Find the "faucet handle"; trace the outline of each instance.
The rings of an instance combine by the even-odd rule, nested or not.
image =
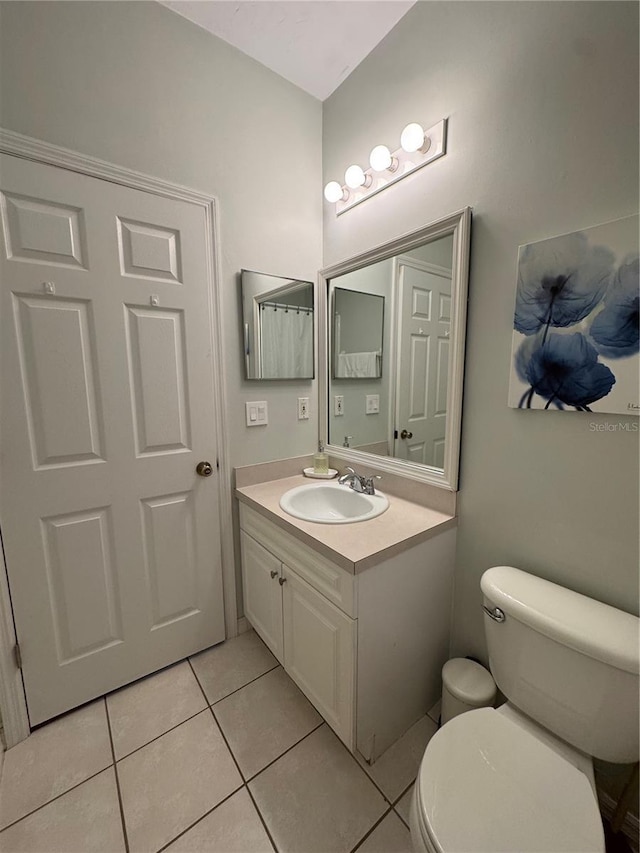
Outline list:
[[[362,477],[362,484],[364,488],[365,493],[371,495],[375,494],[374,480],[378,480],[382,479],[382,475],[374,475],[370,477]]]

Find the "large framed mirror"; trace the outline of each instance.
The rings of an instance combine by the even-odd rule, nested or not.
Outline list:
[[[280,277],[248,270],[241,270],[243,321],[243,341],[246,378],[265,380],[314,379],[314,291],[312,282]]]
[[[458,486],[458,477],[468,281],[471,210],[467,208],[441,220],[320,272],[319,288],[320,342],[320,388],[321,437],[332,455],[349,461],[355,466],[358,462],[455,491]],[[360,331],[351,339],[351,323]]]

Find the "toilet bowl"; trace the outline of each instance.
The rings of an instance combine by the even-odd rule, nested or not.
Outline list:
[[[472,710],[451,719],[431,739],[423,757],[412,797],[410,824],[412,840],[416,853],[605,853],[604,835],[595,787],[592,757],[615,763],[636,763],[639,752],[640,619],[634,616],[517,569],[503,566],[486,570],[481,579],[485,628],[491,673],[507,701],[502,707]]]
[[[411,809],[411,833],[415,853],[605,853],[605,843],[590,759],[553,737],[508,705],[499,708],[474,710],[453,719],[436,733],[427,747],[414,788]]]

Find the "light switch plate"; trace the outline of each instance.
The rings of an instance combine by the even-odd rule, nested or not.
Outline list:
[[[246,422],[247,426],[260,426],[268,424],[268,407],[266,401],[245,402],[246,412]]]
[[[379,395],[366,395],[366,409],[365,407],[366,414],[379,413]]]
[[[334,395],[334,416],[344,416],[344,395]]]

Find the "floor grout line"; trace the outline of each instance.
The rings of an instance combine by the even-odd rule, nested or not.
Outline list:
[[[321,727],[326,724],[323,718],[316,726],[304,735],[297,741],[286,749],[279,755],[247,779],[247,784],[255,779],[297,746]]]
[[[398,803],[415,783],[417,778],[417,775],[406,787],[402,792],[391,804],[395,807]]]
[[[115,752],[110,718],[106,696],[103,698],[108,729],[111,752],[113,760],[114,774],[122,826],[125,849],[126,853],[130,850],[129,844],[122,797],[118,772],[117,763],[115,759]]]
[[[236,788],[200,817],[165,844],[156,851],[156,853],[161,853],[173,844],[177,840],[183,836],[235,795],[244,788],[247,786],[244,783]]]
[[[398,817],[404,826],[409,830],[410,830],[410,826],[404,818],[396,808],[394,806],[393,810],[394,812]]]
[[[323,719],[309,732],[254,775],[247,780],[236,758],[224,732],[215,714],[214,705],[209,705],[209,709],[225,743],[243,780],[244,785],[274,850],[278,853],[278,848],[264,817],[248,785],[248,781],[252,781],[281,758],[288,752],[300,744],[308,736],[325,724]],[[190,659],[188,659],[189,664],[204,696],[207,698],[203,687],[192,664]],[[252,683],[268,673],[266,672],[246,684]],[[278,664],[268,671],[269,673],[281,665]]]
[[[363,836],[356,844],[351,850],[350,853],[355,853],[361,846],[372,834],[376,829],[389,814],[393,811],[393,807],[389,807],[383,814]]]
[[[275,852],[280,853],[271,832],[268,827],[265,819],[257,803],[253,794],[247,785],[245,785],[246,789],[260,820],[271,843]]]
[[[387,795],[382,788],[372,777],[362,765],[351,751],[347,747],[339,737],[333,732],[340,744],[365,776],[374,786],[391,808],[393,804],[392,798]]]
[[[351,850],[351,853],[355,853],[356,849],[363,843],[382,821],[386,816],[394,810],[390,800],[373,781],[348,749],[342,742],[324,719],[317,726],[270,763],[248,780],[247,784],[247,788],[262,821],[267,831],[276,851],[279,851],[267,827],[258,805],[253,796],[252,792],[248,787],[248,783],[254,780],[284,756],[321,727],[325,726],[333,733],[364,775],[374,786],[382,796],[385,802],[385,810],[381,816]]]
[[[216,727],[220,733],[222,738],[244,784],[246,784],[246,780],[237,760],[218,721],[215,716],[212,706],[208,706],[205,710],[209,711]],[[190,665],[197,682],[203,694],[206,697],[204,690],[190,661],[189,664]]]
[[[60,799],[72,791],[114,766],[114,764],[110,763],[81,781],[59,794],[53,797],[5,826],[0,829],[0,834],[9,828],[14,826],[21,821],[31,816],[46,806]]]
[[[205,698],[209,707],[212,707],[227,699],[231,696],[273,671],[281,666],[277,661],[274,666],[240,686],[224,696],[212,702],[208,700],[205,692]],[[195,675],[195,670],[192,666],[194,673]],[[204,689],[201,686],[201,688],[204,693]],[[191,663],[190,658],[188,663]]]
[[[212,706],[210,706],[209,710],[225,744],[236,766],[241,778],[243,781],[242,787],[244,787],[255,806],[255,804],[243,772],[237,760],[221,726],[216,717]],[[272,841],[271,836],[263,820],[260,812],[258,809],[258,815],[265,828],[265,830],[270,840]]]
[[[246,782],[243,774],[216,719],[211,706],[209,705],[205,692],[192,664],[190,658],[185,658],[191,670],[201,692],[208,705],[198,713],[210,712],[214,722],[226,746],[240,776],[242,783],[223,799],[204,814],[174,837],[157,852],[160,853],[172,844],[179,838],[199,823],[227,800],[239,791],[244,787],[246,788]]]
[[[231,754],[244,782],[247,783],[253,780],[264,771],[324,724],[325,720],[321,718],[319,723],[312,729],[291,745],[266,765],[255,773],[247,777],[241,768],[236,758],[220,723],[215,714],[215,706],[217,702],[212,705],[209,705],[209,709],[228,749]],[[198,678],[197,674],[189,659],[188,659],[195,677],[199,685],[201,690],[206,697],[204,689]],[[254,682],[268,673],[266,672],[244,685],[245,687]],[[274,667],[267,672],[271,672],[278,667]],[[244,688],[239,688],[233,693],[237,692]]]
[[[226,746],[229,751],[243,781],[243,786],[246,790],[255,808],[259,818],[272,845],[274,850],[278,853],[278,849],[260,810],[257,805],[252,793],[249,788],[243,772],[236,758],[224,732],[219,722],[216,718],[213,705],[209,705],[209,709],[214,721],[220,732]],[[192,670],[204,695],[204,690],[197,677],[195,670],[192,665]],[[188,662],[191,666],[191,661]]]
[[[143,744],[118,758],[114,759],[116,764],[123,761],[166,735],[178,728],[185,723],[189,722],[202,713],[208,710],[210,706],[206,706],[195,713],[186,718],[180,722],[172,726],[165,731],[147,741]]]

